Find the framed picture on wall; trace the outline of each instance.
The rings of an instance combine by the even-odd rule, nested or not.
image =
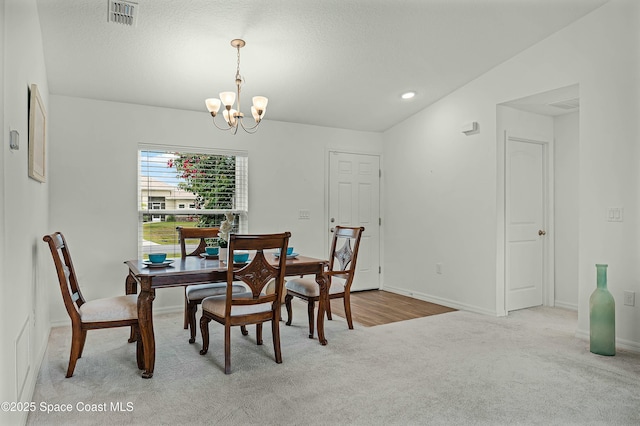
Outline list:
[[[36,84],[32,84],[30,88],[29,105],[29,162],[28,173],[30,177],[40,182],[45,182],[45,159],[46,137],[46,112]]]

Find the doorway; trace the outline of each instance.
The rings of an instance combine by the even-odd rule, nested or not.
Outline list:
[[[361,154],[329,151],[329,162],[328,197],[329,201],[328,216],[329,221],[327,229],[329,233],[329,241],[331,241],[333,228],[338,225],[347,226],[363,226],[365,230],[362,235],[357,262],[357,269],[352,286],[352,291],[375,289],[380,289],[380,228],[381,224],[380,211],[380,157],[376,155]]]
[[[543,266],[535,271],[543,270],[542,305],[555,306],[574,310],[578,310],[579,188],[578,180],[579,166],[579,84],[565,87],[529,96],[497,105],[498,155],[498,228],[496,304],[497,315],[507,315],[508,311],[517,308],[512,305],[513,298],[507,283],[511,272],[508,265],[508,251],[507,188],[507,152],[509,139],[519,139],[525,143],[537,143],[543,146],[543,157],[547,162],[545,175],[548,180],[546,187],[548,191],[545,222],[528,237],[533,240],[539,236],[544,247]],[[520,272],[524,274],[535,276],[535,272]],[[538,236],[537,231],[544,231],[543,235]]]

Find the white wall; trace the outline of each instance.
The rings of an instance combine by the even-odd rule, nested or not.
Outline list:
[[[495,104],[472,102],[461,92],[456,92],[385,133],[384,153],[385,169],[383,176],[385,197],[384,214],[386,220],[384,230],[385,249],[383,269],[385,288],[453,307],[487,313],[495,313],[496,239],[496,181]],[[461,124],[470,121],[479,121],[479,133],[467,136],[460,132]],[[442,263],[442,274],[435,273],[437,263]]]
[[[4,255],[6,242],[5,233],[5,223],[4,219],[5,201],[4,191],[5,181],[4,171],[6,142],[4,120],[5,110],[4,106],[5,100],[4,95],[5,75],[4,70],[5,42],[4,31],[0,31],[0,129],[2,129],[0,135],[0,169],[0,302],[3,314],[0,314],[0,341],[8,343],[10,334],[10,328],[4,325],[7,324],[7,318],[4,313],[4,309],[7,298],[5,284],[6,282],[4,262]],[[9,359],[9,355],[7,350],[0,350],[0,383],[9,383],[9,379],[12,368]],[[9,384],[0,386],[0,398],[5,401],[10,395],[11,397]],[[0,0],[0,20],[3,30],[5,25],[5,0]]]
[[[50,101],[50,136],[55,148],[50,151],[50,215],[51,231],[59,230],[65,234],[74,258],[74,263],[85,298],[110,296],[123,293],[126,270],[123,261],[137,257],[137,151],[140,143],[173,146],[247,150],[249,154],[249,232],[292,231],[291,243],[300,252],[313,256],[326,257],[325,184],[327,149],[375,153],[381,153],[382,134],[359,132],[270,121],[266,120],[255,135],[239,133],[235,136],[217,130],[206,112],[201,113],[51,95]],[[156,292],[154,311],[183,309],[182,289],[164,289]],[[50,307],[53,324],[69,321],[56,290],[52,284]],[[311,220],[298,220],[299,209],[310,210]]]
[[[579,83],[581,105],[579,167],[579,265],[578,334],[588,334],[588,297],[595,287],[595,263],[609,263],[610,288],[617,301],[617,335],[619,344],[640,349],[640,307],[622,307],[622,290],[640,291],[637,241],[640,235],[637,212],[640,183],[638,172],[638,125],[640,90],[639,54],[640,3],[627,0],[614,0],[494,69],[385,133],[384,138],[386,217],[389,226],[385,228],[385,286],[392,283],[399,291],[413,293],[430,300],[447,302],[451,306],[498,314],[504,310],[504,295],[497,290],[505,285],[500,262],[500,205],[497,184],[502,176],[497,148],[496,104]],[[616,224],[605,222],[605,210],[611,205],[625,208],[625,222]],[[481,126],[478,134],[466,137],[459,132],[460,124],[477,120]],[[436,274],[434,264],[443,263],[443,275]]]
[[[3,247],[0,252],[2,269],[1,302],[2,355],[0,389],[0,401],[30,401],[41,360],[45,350],[49,331],[48,288],[43,276],[49,273],[50,255],[42,237],[48,230],[48,183],[40,183],[28,177],[28,94],[30,84],[37,83],[45,106],[48,111],[48,90],[38,15],[35,0],[5,0],[0,5],[3,12],[1,18],[3,33],[3,85],[2,166],[3,181],[0,196],[3,217],[1,234]],[[2,424],[15,424],[24,421],[26,413],[2,413]],[[20,150],[9,150],[8,138],[10,128],[20,133]]]
[[[579,141],[579,113],[573,113],[554,117],[555,155],[554,191],[555,223],[554,241],[555,245],[555,306],[574,310],[578,310],[578,295],[579,283],[578,276],[579,254],[579,228],[577,219],[579,215],[579,154],[580,150]]]

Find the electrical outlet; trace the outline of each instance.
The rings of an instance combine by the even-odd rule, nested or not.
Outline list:
[[[302,209],[304,210],[299,210],[299,213],[298,218],[301,219],[306,220],[310,219],[310,211],[308,210]]]
[[[631,306],[635,306],[635,292],[629,291],[624,291],[624,305]]]

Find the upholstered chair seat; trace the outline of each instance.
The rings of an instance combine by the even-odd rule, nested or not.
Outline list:
[[[265,288],[264,293],[267,294],[274,294],[276,289],[276,281],[272,279],[267,285]],[[281,298],[281,304],[285,304],[286,291],[284,289],[281,293],[280,300]],[[283,282],[286,287],[287,282],[286,278]]]
[[[226,295],[226,283],[220,283],[213,286],[209,283],[205,284],[189,285],[186,290],[186,296],[188,301],[198,301],[200,304],[205,298],[213,296]],[[234,293],[242,293],[246,292],[246,287],[240,283],[234,283],[232,291]]]
[[[242,305],[232,305],[230,316],[234,317],[251,314],[269,312],[272,308],[271,303],[260,303],[262,304]],[[202,301],[202,309],[214,315],[223,316],[225,315],[226,302],[225,298],[213,297],[208,297]],[[243,298],[250,299],[252,298],[252,292],[248,292],[244,293],[233,294],[233,299],[239,299]]]
[[[80,306],[79,310],[81,322],[100,322],[126,320],[135,320],[138,318],[137,313],[137,294],[133,294],[107,298],[97,299],[89,301]]]
[[[285,285],[286,289],[310,297],[319,297],[319,286],[314,278],[301,278],[289,279]],[[345,289],[345,281],[333,277],[329,291],[329,295],[343,293]]]

